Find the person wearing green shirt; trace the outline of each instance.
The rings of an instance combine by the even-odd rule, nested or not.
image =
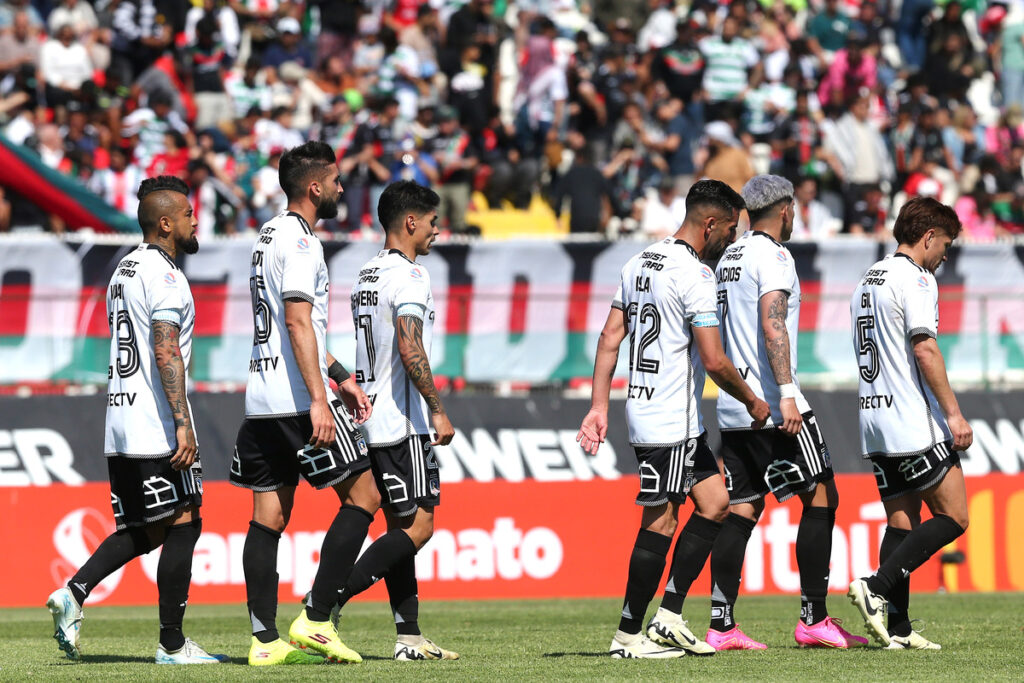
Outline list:
[[[835,52],[845,47],[847,36],[850,26],[850,19],[839,10],[839,0],[826,0],[825,9],[815,16],[808,25],[808,33],[815,39],[822,50],[829,52]]]

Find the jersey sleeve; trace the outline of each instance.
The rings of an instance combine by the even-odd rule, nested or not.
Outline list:
[[[794,283],[796,279],[795,262],[788,250],[783,247],[776,247],[765,251],[765,255],[757,261],[758,299],[773,291],[784,291],[789,294],[793,293]]]
[[[685,319],[694,327],[719,327],[719,321],[717,311],[717,295],[714,274],[708,266],[700,264],[694,280],[688,285],[684,283],[680,295],[682,302]]]
[[[151,321],[158,321],[171,323],[180,327],[184,316],[185,302],[181,289],[184,284],[183,275],[177,270],[167,267],[156,272],[150,281],[148,289],[148,301]]]
[[[625,310],[625,303],[626,298],[625,291],[625,282],[624,278],[620,278],[619,286],[616,289],[611,304],[611,308],[616,308],[621,310]]]
[[[395,317],[409,316],[418,318],[422,320],[425,316],[429,305],[430,289],[429,280],[425,270],[420,266],[416,265],[411,267],[403,274],[399,276],[399,281],[394,293],[392,303]]]
[[[927,273],[923,273],[915,277],[903,290],[905,330],[908,339],[921,334],[925,334],[933,338],[937,337],[937,284],[933,275]]]
[[[296,298],[311,303],[315,302],[316,283],[317,245],[314,238],[305,234],[283,237],[278,246],[282,267],[282,277],[281,281],[282,299]]]

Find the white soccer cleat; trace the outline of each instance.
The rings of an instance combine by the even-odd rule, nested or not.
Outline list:
[[[54,638],[68,659],[76,660],[80,658],[79,637],[81,623],[83,619],[83,610],[69,589],[65,587],[56,590],[49,596],[46,604],[52,616],[54,625]]]
[[[688,622],[682,619],[681,616],[663,608],[659,608],[656,614],[649,624],[646,633],[648,639],[655,643],[667,647],[684,649],[688,655],[705,656],[715,655],[716,650],[707,643],[694,635],[688,627]]]
[[[677,658],[685,655],[687,651],[674,647],[667,647],[653,641],[641,633],[637,634],[627,634],[617,630],[609,649],[610,656],[615,659],[636,658]]]
[[[891,641],[885,622],[887,601],[884,597],[871,592],[864,579],[856,579],[849,585],[848,596],[861,615],[868,633],[882,646],[888,646]]]
[[[162,644],[158,645],[155,658],[156,664],[216,664],[224,662],[230,659],[225,655],[211,655],[189,638],[186,638],[183,646],[176,651],[167,651]]]
[[[912,630],[909,636],[898,636],[894,635],[890,636],[891,643],[884,649],[897,650],[940,650],[943,648],[939,644],[929,640],[921,635],[919,630]],[[912,623],[921,621],[919,620],[913,620]]]
[[[442,648],[423,636],[399,635],[395,647],[394,659],[398,661],[452,660],[458,660],[461,656],[456,652]]]

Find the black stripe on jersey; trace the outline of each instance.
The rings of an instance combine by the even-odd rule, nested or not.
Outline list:
[[[896,257],[900,257],[904,258],[912,264],[919,270],[922,272],[928,272],[925,268],[915,262],[912,257],[904,253],[897,252],[893,255]]]
[[[675,239],[674,242],[675,244],[685,246],[695,258],[699,260],[700,258],[697,251],[689,244],[685,241],[680,239]]]
[[[288,211],[286,215],[296,218],[299,221],[302,228],[305,233],[311,236],[314,234],[305,218],[296,212],[292,211]]]
[[[782,247],[783,245],[776,240],[769,234],[763,231],[757,230],[753,230],[752,234],[764,237],[768,239],[777,246]]]
[[[388,250],[388,254],[397,254],[410,263],[414,263],[408,256],[398,249],[393,248]]]
[[[158,252],[167,262],[173,269],[178,270],[178,268],[176,264],[169,254],[159,246],[148,242],[146,248],[149,250],[154,250]]]

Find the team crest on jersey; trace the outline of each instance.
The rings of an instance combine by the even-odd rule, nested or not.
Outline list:
[[[706,280],[711,280],[714,276],[712,270],[707,266],[703,266],[701,270],[701,277]]]
[[[164,279],[165,283],[169,285],[174,285],[176,282],[176,278],[173,272],[169,272],[165,274]]]
[[[410,270],[410,276],[414,279],[422,279],[423,275],[422,271],[418,267],[414,267],[414,268]]]
[[[919,286],[923,289],[927,289],[929,285],[927,278],[923,275],[918,278],[917,282]]]
[[[309,248],[309,241],[306,237],[302,237],[297,240],[297,245],[299,249],[305,250]]]

